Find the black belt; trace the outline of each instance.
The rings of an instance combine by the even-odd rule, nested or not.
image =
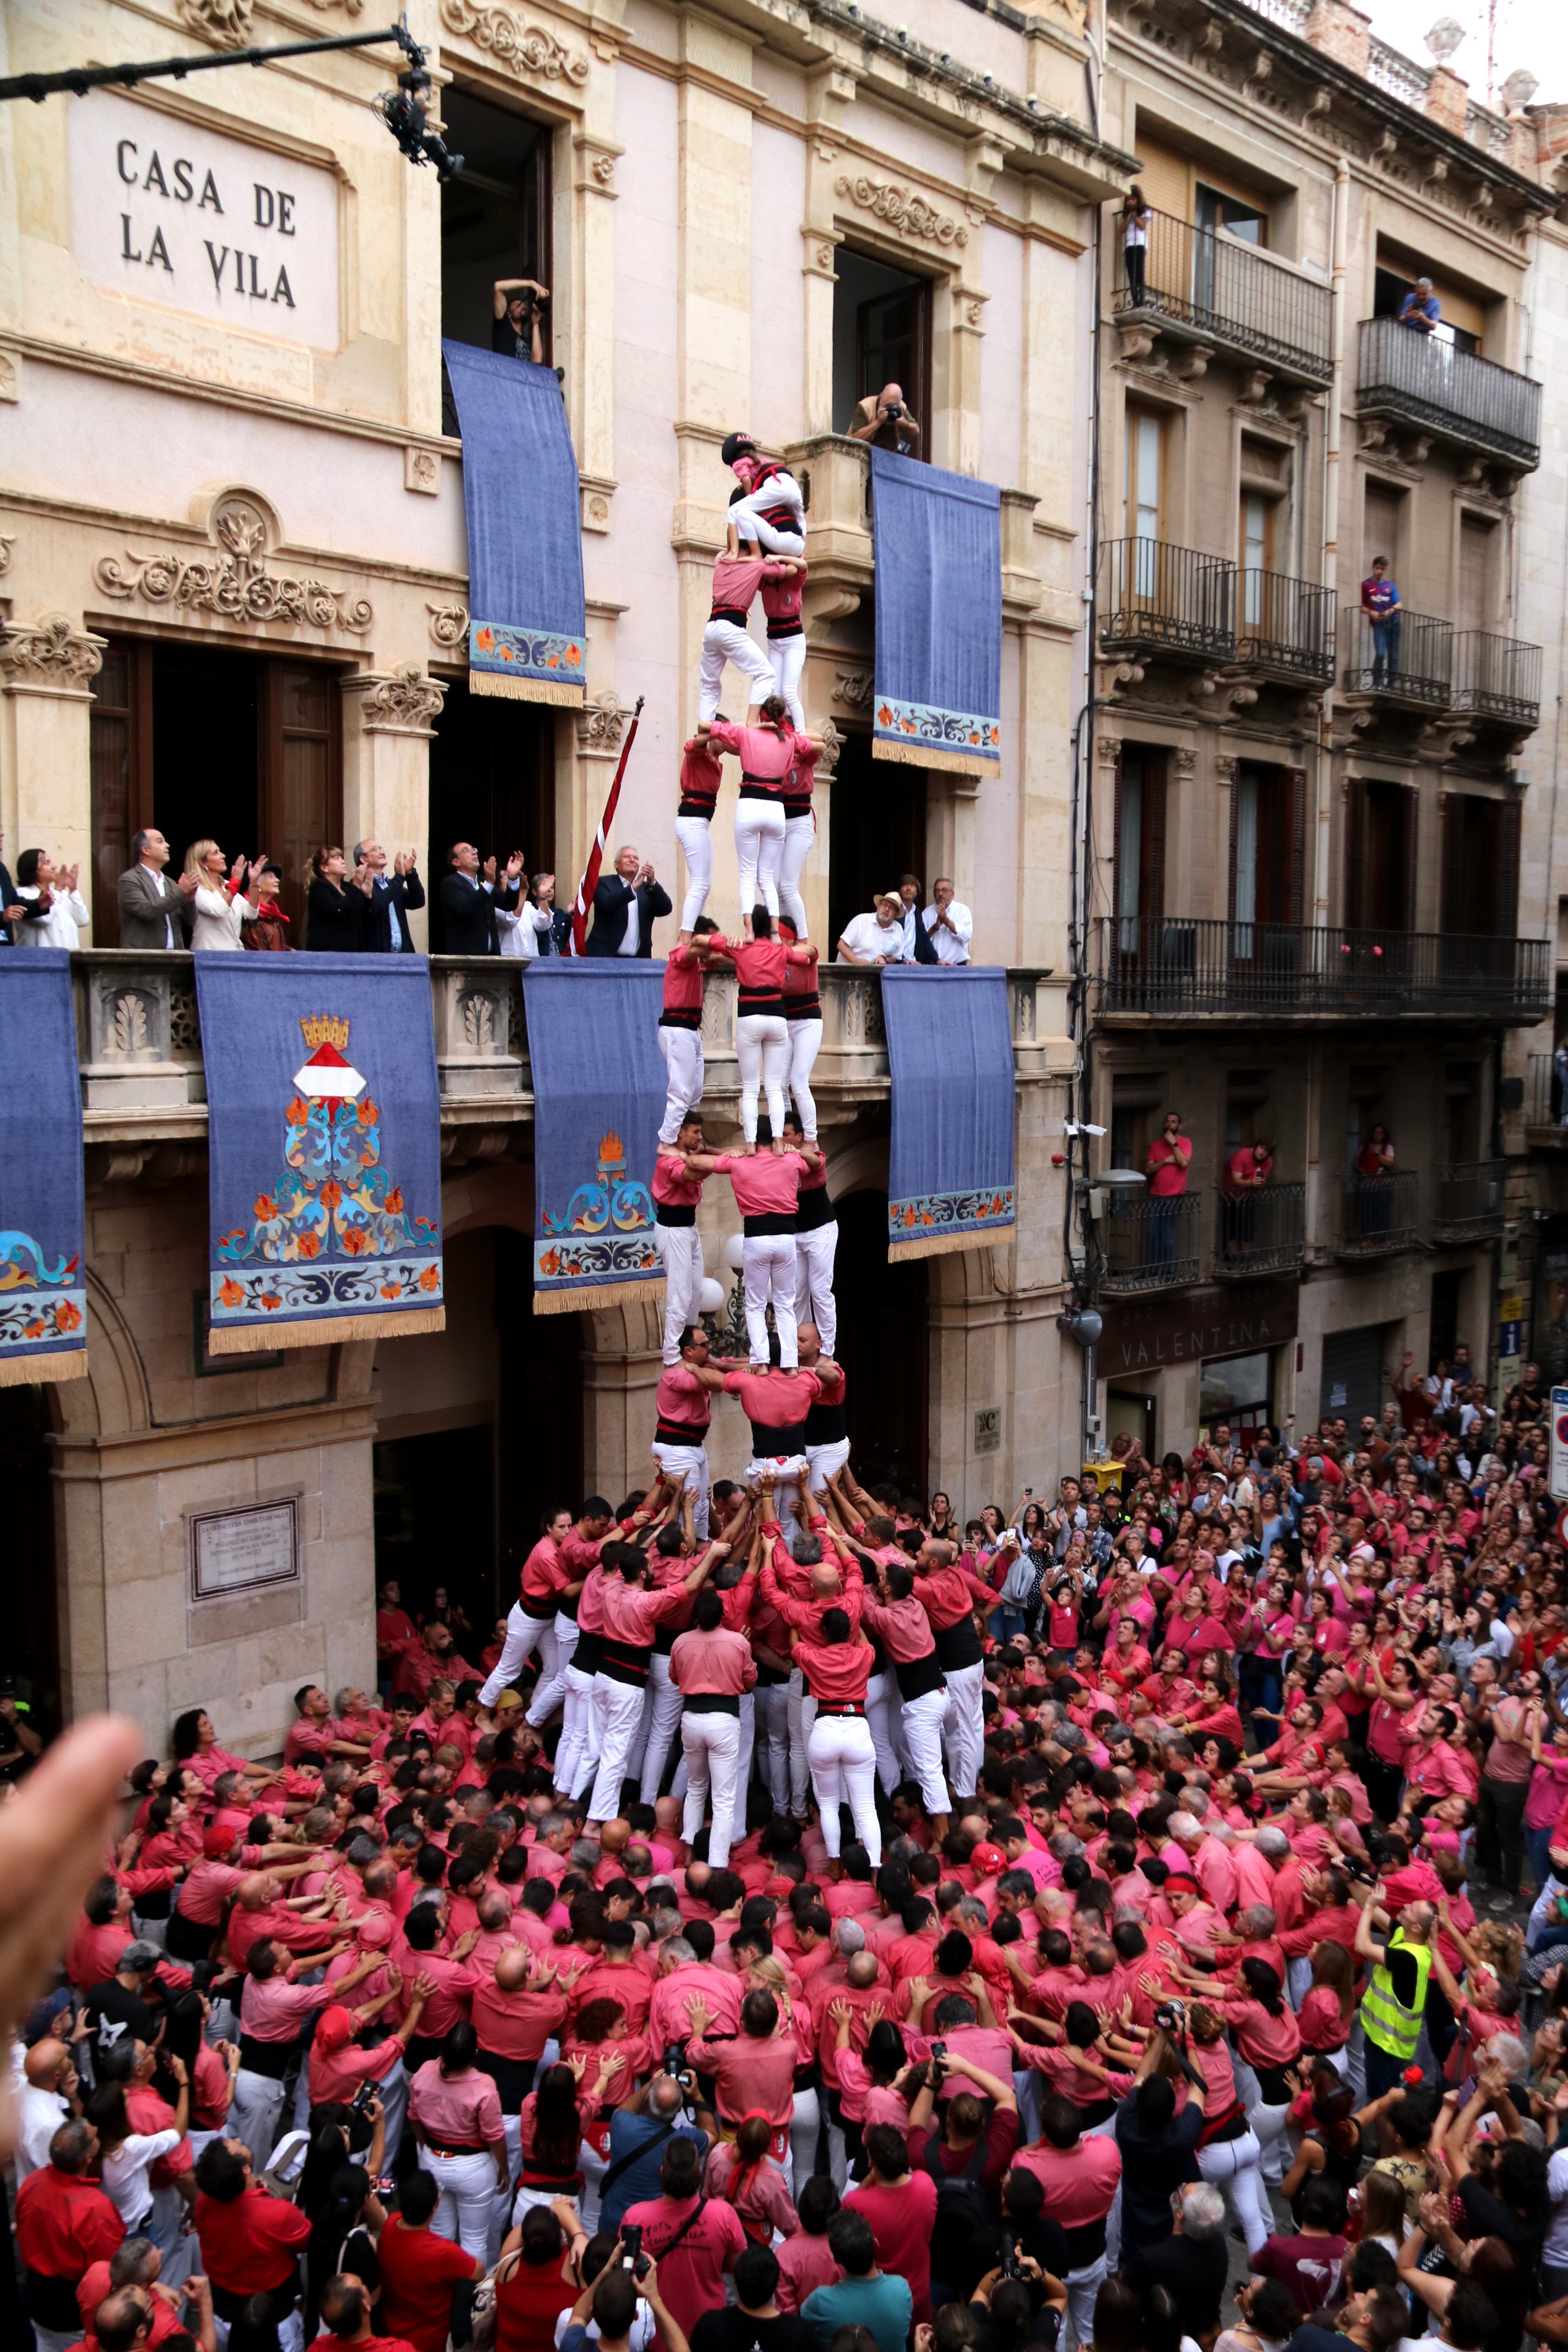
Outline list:
[[[557,1615],[563,1615],[575,1624],[577,1620],[580,1592],[569,1595],[563,1592],[557,1597],[556,1610]]]
[[[945,1687],[940,1661],[935,1648],[921,1657],[909,1662],[892,1661],[901,1699],[909,1701]]]
[[[662,1010],[658,1026],[694,1031],[700,1028],[701,1013],[698,1008],[674,1007]]]
[[[592,1675],[597,1671],[603,1655],[604,1639],[599,1632],[580,1630],[578,1642],[570,1663],[573,1667],[584,1674]]]
[[[488,2145],[483,2143],[458,2143],[437,2138],[426,2132],[426,2144],[428,2148],[444,2155],[455,2157],[474,2154],[487,2155],[490,2152]]]
[[[286,2076],[289,2057],[294,2054],[297,2045],[294,2040],[279,2042],[262,2042],[242,2031],[239,2044],[241,2064],[246,2070],[273,2081],[281,2082]]]
[[[695,1223],[695,1205],[662,1202],[656,1203],[656,1223],[673,1228],[691,1228]]]
[[[602,1643],[598,1672],[606,1678],[638,1687],[646,1687],[648,1676],[648,1662],[652,1649],[637,1648],[606,1637]]]
[[[556,1601],[554,1593],[539,1597],[523,1594],[520,1595],[520,1606],[525,1615],[535,1622],[542,1623],[552,1622],[556,1612]]]
[[[847,1437],[846,1408],[842,1404],[829,1407],[816,1406],[810,1411],[804,1429],[807,1447],[827,1445],[844,1441]]]
[[[784,1018],[784,1003],[781,991],[749,991],[742,988],[738,996],[738,1017]]]
[[[796,1215],[796,1234],[817,1230],[828,1224],[837,1223],[837,1213],[825,1184],[808,1188],[803,1187],[799,1195]]]
[[[784,1010],[786,1019],[792,1021],[806,1019],[822,1020],[822,1011],[819,994],[814,992],[809,996],[785,996]]]
[[[773,641],[785,640],[804,634],[801,619],[797,616],[777,621],[768,620],[766,633],[769,639]]]
[[[866,1711],[864,1702],[836,1702],[817,1701],[817,1716],[864,1717]]]
[[[28,2316],[41,2326],[55,2332],[75,2335],[81,2327],[81,2316],[76,2295],[77,2280],[63,2278],[28,2269],[25,2273],[26,2287],[25,2303]]]
[[[747,626],[748,614],[738,608],[725,608],[715,605],[710,611],[710,622],[729,622],[743,630]]]
[[[804,1452],[804,1423],[781,1428],[760,1424],[751,1423],[753,1444],[753,1454],[757,1459],[792,1457]]]
[[[1074,2228],[1064,2226],[1064,2234],[1067,2241],[1070,2269],[1081,2269],[1090,2266],[1106,2253],[1106,2219]]]
[[[655,1436],[655,1443],[676,1446],[700,1448],[704,1445],[711,1424],[706,1423],[699,1427],[679,1423],[661,1415],[658,1419]]]
[[[742,779],[739,789],[738,799],[742,800],[763,801],[774,805],[781,805],[784,798],[783,790],[776,786],[770,786],[757,781]]]
[[[728,1694],[695,1693],[683,1696],[685,1712],[696,1714],[721,1714],[738,1717],[740,1713],[740,1698],[736,1696]]]
[[[982,1661],[984,1653],[971,1619],[966,1617],[952,1626],[939,1629],[933,1627],[933,1635],[937,1654],[945,1669],[956,1671]]]
[[[745,1237],[763,1237],[780,1234],[793,1236],[796,1228],[795,1213],[791,1212],[746,1214],[742,1216],[742,1231]]]
[[[710,822],[715,813],[716,802],[689,795],[683,795],[678,806],[678,816]]]

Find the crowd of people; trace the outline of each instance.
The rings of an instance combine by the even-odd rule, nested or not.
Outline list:
[[[695,1449],[662,1430],[648,1490],[546,1512],[512,1612],[485,1650],[445,1591],[416,1620],[383,1588],[376,1690],[302,1688],[280,1761],[230,1752],[198,1709],[132,1775],[128,1816],[16,2047],[17,2254],[37,2342],[240,2352],[302,2343],[577,2352],[588,2341],[687,2352],[1014,2352],[1068,2335],[1100,2352],[1393,2350],[1425,2328],[1460,2352],[1568,2340],[1568,1717],[1564,1562],[1546,1491],[1546,1391],[1531,1366],[1494,1423],[1462,1422],[1451,1370],[1417,1381],[1407,1366],[1380,1419],[1322,1424],[1307,1444],[1216,1426],[1190,1455],[1152,1464],[1127,1440],[1102,1470],[958,1524],[948,1499],[863,1489],[846,1459],[757,1455],[744,1483],[698,1481]],[[722,1383],[755,1418],[808,1372],[716,1367],[689,1332],[660,1424]],[[1228,2304],[1233,2238],[1245,2242],[1247,2280]]]

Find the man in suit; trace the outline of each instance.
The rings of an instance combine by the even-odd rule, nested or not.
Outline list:
[[[594,922],[584,945],[587,955],[647,958],[651,955],[651,925],[657,918],[672,912],[672,901],[655,879],[652,864],[640,861],[637,850],[628,845],[618,851],[612,874],[600,879],[593,898]]]
[[[15,944],[12,925],[24,919],[28,912],[26,903],[18,899],[13,879],[4,862],[0,859],[0,950]],[[0,831],[0,848],[4,847],[4,834]]]
[[[367,868],[371,877],[371,888],[361,942],[363,952],[414,951],[414,944],[406,915],[426,906],[425,893],[416,869],[416,851],[398,852],[389,877],[387,854],[382,845],[373,840],[356,843],[353,853],[356,873]]]
[[[201,877],[193,874],[173,883],[164,873],[171,849],[161,831],[149,827],[134,834],[131,845],[134,866],[119,877],[117,887],[121,947],[145,951],[166,950],[189,947],[195,913],[194,896]]]
[[[508,910],[517,906],[524,861],[521,852],[515,852],[508,858],[503,879],[498,884],[497,859],[492,856],[481,866],[477,847],[460,841],[448,851],[448,871],[443,878],[439,896],[443,918],[443,951],[448,954],[500,954],[495,916],[498,908]]]

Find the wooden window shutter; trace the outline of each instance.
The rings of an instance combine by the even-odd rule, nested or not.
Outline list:
[[[1112,767],[1111,882],[1110,913],[1113,920],[1112,939],[1120,945],[1120,936],[1114,928],[1114,919],[1120,918],[1121,904],[1121,843],[1123,751],[1120,741],[1116,748]]]
[[[1397,928],[1412,930],[1415,928],[1417,903],[1417,857],[1420,799],[1416,789],[1407,789],[1405,799],[1405,871],[1403,886],[1402,920]]]
[[[1168,752],[1158,751],[1144,753],[1143,857],[1148,901],[1146,913],[1151,922],[1163,922],[1165,910],[1165,850],[1166,846]]]
[[[1366,787],[1364,780],[1357,776],[1347,780],[1341,860],[1343,881],[1342,921],[1346,929],[1358,929],[1363,923],[1366,845]]]
[[[1460,794],[1450,792],[1442,800],[1442,823],[1440,896],[1440,919],[1442,930],[1451,938],[1465,930],[1464,904],[1465,800]]]
[[[1237,873],[1240,776],[1239,762],[1233,767],[1229,792],[1227,919],[1234,923],[1237,912]]]
[[[1303,923],[1305,915],[1305,853],[1307,814],[1307,771],[1299,767],[1289,771],[1290,799],[1290,830],[1289,898],[1289,921],[1297,927]]]
[[[1512,940],[1517,934],[1521,807],[1519,799],[1511,797],[1497,804],[1497,856],[1493,933],[1497,938]]]

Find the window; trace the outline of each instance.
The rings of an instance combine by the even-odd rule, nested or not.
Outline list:
[[[1435,280],[1434,288],[1443,316],[1433,331],[1433,339],[1465,352],[1480,353],[1483,340],[1484,314],[1479,305]],[[1403,269],[1379,265],[1375,271],[1373,316],[1397,318],[1406,295],[1414,290],[1418,276],[1432,276],[1430,269]]]
[[[1128,411],[1128,479],[1127,488],[1128,535],[1140,540],[1157,541],[1162,537],[1164,442],[1164,420],[1149,411],[1133,408]]]
[[[442,334],[448,339],[490,349],[494,320],[493,286],[498,279],[527,276],[553,289],[552,240],[552,132],[549,127],[454,86],[441,93],[447,143],[465,157],[463,174],[441,188]],[[542,328],[545,361],[552,361],[554,302],[543,311]],[[456,416],[447,409],[444,429],[456,433]]]
[[[1237,237],[1258,246],[1268,245],[1268,215],[1254,204],[1209,186],[1199,180],[1195,188],[1196,224],[1200,229],[1213,230],[1223,229]]]
[[[1234,1435],[1244,1442],[1251,1440],[1270,1422],[1272,1351],[1267,1349],[1242,1357],[1203,1361],[1200,1368],[1199,1422],[1210,1429],[1222,1419],[1229,1424]]]
[[[1237,927],[1234,952],[1238,959],[1251,958],[1260,943],[1252,936],[1252,927],[1293,925],[1300,922],[1305,824],[1305,772],[1244,761],[1237,764],[1232,799],[1231,860],[1231,917]]]
[[[1446,937],[1511,938],[1516,931],[1521,809],[1517,800],[1504,801],[1469,793],[1449,793],[1443,808],[1442,924]]]
[[[828,856],[828,930],[822,952],[830,961],[850,919],[872,908],[872,892],[895,887],[905,871],[925,876],[927,776],[918,767],[872,759],[869,734],[857,731],[846,736],[829,791]]]
[[[1378,1325],[1325,1335],[1322,1345],[1320,1414],[1326,1418],[1344,1420],[1354,1433],[1363,1418],[1378,1415],[1384,1401],[1384,1367],[1390,1361],[1398,1361],[1397,1352],[1391,1357],[1385,1327]]]
[[[1481,1097],[1480,1068],[1473,1063],[1450,1064],[1445,1066],[1441,1117],[1440,1160],[1445,1167],[1475,1161],[1481,1157],[1479,1122]]]
[[[1250,1070],[1232,1070],[1227,1073],[1225,1142],[1226,1158],[1270,1131],[1265,1116],[1270,1095],[1270,1079],[1268,1072]]]
[[[1107,1166],[1143,1171],[1150,1145],[1161,1128],[1166,1107],[1163,1077],[1156,1074],[1131,1074],[1113,1077]]]
[[[1346,1175],[1354,1174],[1356,1161],[1375,1124],[1384,1119],[1383,1103],[1387,1074],[1380,1066],[1353,1066],[1347,1075]]]
[[[1350,928],[1397,930],[1414,929],[1415,835],[1415,795],[1410,789],[1384,780],[1352,779],[1349,783],[1345,885],[1345,921]]]
[[[1434,1370],[1439,1360],[1451,1365],[1458,1343],[1463,1269],[1449,1269],[1432,1276],[1429,1342],[1429,1369]]]
[[[1369,481],[1365,488],[1362,559],[1363,577],[1370,575],[1372,562],[1379,556],[1385,557],[1397,584],[1401,560],[1403,527],[1406,509],[1405,493]]]
[[[1115,902],[1120,952],[1126,956],[1153,951],[1152,927],[1163,919],[1167,769],[1164,751],[1123,744],[1118,768],[1115,815]]]
[[[847,433],[858,402],[891,383],[898,383],[922,431],[914,454],[925,457],[931,431],[931,281],[843,246],[836,254],[833,333],[833,411],[835,430]]]
[[[465,682],[450,683],[429,751],[429,876],[426,879],[432,952],[442,952],[439,885],[447,870],[447,851],[456,840],[473,842],[482,859],[494,853],[502,864],[514,849],[522,852],[529,875],[552,870],[555,857],[554,763],[555,712],[548,706],[470,693]],[[557,876],[556,906],[569,908],[575,894],[577,876]]]
[[[1244,492],[1241,501],[1238,558],[1241,572],[1241,616],[1244,625],[1269,634],[1266,625],[1267,583],[1265,576],[1279,570],[1275,552],[1275,528],[1279,501],[1259,491]]]
[[[1498,543],[1497,525],[1483,517],[1463,512],[1460,518],[1458,595],[1455,626],[1461,631],[1488,630],[1494,625],[1494,555]]]

